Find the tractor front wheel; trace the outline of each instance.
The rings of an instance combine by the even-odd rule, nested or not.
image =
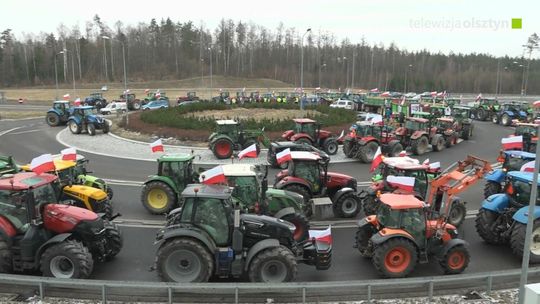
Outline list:
[[[484,187],[484,198],[487,198],[492,195],[496,194],[501,193],[502,189],[501,190],[501,185],[502,184],[491,181],[487,181]]]
[[[362,257],[367,258],[371,258],[373,254],[372,250],[370,248],[370,240],[373,235],[373,229],[369,226],[364,226],[358,228],[355,239],[356,241],[356,246]]]
[[[501,120],[502,124],[505,126],[510,126],[512,122],[512,121],[508,114],[503,114]]]
[[[485,110],[483,108],[479,108],[477,111],[476,116],[477,119],[481,121],[485,121],[487,119],[487,115]]]
[[[448,222],[456,227],[458,227],[464,222],[466,215],[466,208],[465,204],[461,201],[457,200],[452,203],[449,213],[448,218]]]
[[[202,244],[192,239],[184,238],[176,238],[163,244],[158,250],[157,255],[157,272],[162,281],[184,283],[207,282],[213,273],[214,264],[213,257]]]
[[[87,126],[87,131],[90,136],[94,136],[96,134],[96,130],[95,127],[92,123],[88,123]]]
[[[72,134],[80,134],[81,132],[81,126],[74,121],[72,119],[68,124],[68,126]]]
[[[104,121],[102,128],[103,133],[106,134],[109,132],[110,128],[108,122],[109,121]]]
[[[155,214],[162,214],[167,213],[176,206],[177,197],[174,191],[166,184],[162,182],[158,181],[154,181],[148,183],[144,185],[141,195],[141,200],[143,205],[150,213]]]
[[[349,192],[342,195],[334,202],[333,210],[335,217],[346,218],[350,218],[354,217],[359,213],[361,204],[360,199],[353,192]]]
[[[502,237],[502,233],[495,229],[498,219],[500,215],[488,209],[480,208],[476,216],[475,223],[475,227],[478,234],[485,242],[489,244],[498,245],[505,244],[507,240]]]
[[[294,213],[288,214],[280,218],[291,223],[295,225],[296,228],[294,233],[293,234],[293,238],[299,243],[309,238],[309,229],[310,227],[309,222],[305,215],[301,213],[298,212]]]
[[[511,235],[511,246],[513,253],[519,257],[523,257],[526,232],[527,225],[515,221]],[[533,228],[531,236],[531,241],[529,249],[530,251],[530,258],[529,262],[532,264],[540,263],[540,220],[536,219],[533,224]]]
[[[85,279],[89,277],[93,270],[94,262],[92,256],[87,247],[80,242],[73,240],[69,240],[49,246],[42,255],[40,260],[41,270],[44,276],[50,277],[70,279]]]
[[[333,138],[329,138],[325,140],[323,146],[325,152],[329,154],[327,155],[334,155],[337,153],[338,149],[338,145],[337,141]]]
[[[279,283],[293,281],[297,275],[298,267],[295,257],[290,251],[290,250],[283,246],[273,247],[264,250],[255,256],[256,257],[250,262],[248,274],[250,282]]]
[[[106,249],[107,251],[105,258],[107,261],[111,260],[119,253],[123,246],[123,238],[121,232],[118,228],[114,223],[109,222],[105,224],[108,229],[105,231],[105,235],[107,243]]]
[[[351,157],[353,156],[351,152],[355,143],[351,140],[345,140],[343,143],[342,148],[344,155],[349,158],[353,158]]]
[[[472,130],[471,125],[465,124],[462,129],[461,134],[461,138],[465,140],[468,140],[472,135]]]
[[[437,152],[438,152],[442,151],[445,147],[445,142],[444,137],[440,134],[436,134],[434,140],[433,140],[435,144],[432,145],[433,150]]]
[[[220,138],[215,141],[212,145],[212,151],[216,158],[221,159],[227,159],[231,157],[233,153],[233,145],[232,141],[226,138]]]
[[[421,137],[411,141],[411,147],[413,154],[418,155],[422,155],[428,151],[429,143],[427,136],[421,136]]]
[[[438,261],[443,270],[445,274],[458,274],[463,272],[467,267],[470,261],[470,255],[468,249],[463,245],[456,245],[448,250],[441,260]]]
[[[58,114],[53,112],[49,113],[47,113],[46,117],[46,121],[49,126],[54,127],[58,126],[60,123],[60,118]]]
[[[407,276],[411,272],[413,271],[417,263],[417,251],[414,244],[409,240],[402,237],[393,237],[375,247],[372,260],[375,267],[383,277],[392,278],[399,278]]]
[[[358,153],[360,160],[364,163],[370,163],[372,162],[379,147],[378,143],[374,141],[371,141],[366,144],[360,147]]]
[[[364,199],[362,205],[363,205],[363,209],[366,216],[373,215],[377,213],[379,205],[378,206],[377,201],[373,195],[369,195],[369,193]]]
[[[393,140],[389,142],[388,147],[388,154],[392,157],[398,157],[400,153],[404,150],[403,145],[397,140]]]

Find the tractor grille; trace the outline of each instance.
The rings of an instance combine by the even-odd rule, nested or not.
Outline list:
[[[101,200],[96,200],[92,198],[89,198],[89,201],[91,206],[93,210],[92,211],[96,213],[104,213],[106,210],[106,206],[108,202],[108,198],[105,198]]]

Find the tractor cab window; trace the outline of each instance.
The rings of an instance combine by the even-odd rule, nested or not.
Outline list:
[[[321,174],[319,166],[316,163],[308,161],[298,161],[300,162],[295,162],[294,167],[295,172],[294,173],[295,176],[300,177],[308,181],[312,185],[315,192],[319,191],[320,183],[320,178]]]
[[[419,122],[411,120],[407,120],[405,124],[405,128],[411,130],[420,130],[421,128],[421,124]]]
[[[309,123],[305,124],[301,124],[301,132],[304,133],[305,133],[313,137],[314,139],[315,135],[315,125],[312,123]]]
[[[503,168],[506,168],[508,172],[509,171],[520,171],[521,167],[526,163],[530,161],[530,159],[524,159],[520,157],[514,157],[511,155],[507,155],[503,164]]]
[[[65,104],[61,103],[57,103],[53,105],[54,109],[55,109],[61,113],[59,114],[64,114],[65,106]]]
[[[57,202],[58,189],[56,189],[56,184],[50,183],[33,189],[34,201],[34,215],[33,217],[38,219],[41,218],[42,208],[45,205],[49,203],[53,203]]]
[[[512,180],[511,187],[512,185],[513,190],[511,195],[512,199],[515,203],[521,207],[522,206],[526,206],[529,204],[531,192],[531,186],[532,185],[527,182],[522,181],[518,180]],[[540,205],[540,199],[538,198],[537,197],[536,205]],[[540,190],[540,187],[537,189]]]
[[[86,109],[82,110],[82,111],[81,115],[88,116],[89,116],[94,114],[93,108],[90,108]]]
[[[381,203],[380,207],[377,214],[378,221],[385,227],[390,228],[394,228],[399,229],[400,227],[400,211],[391,209],[390,206]]]
[[[420,241],[425,238],[425,220],[423,214],[422,209],[409,209],[407,210],[402,210],[401,215],[401,227],[412,235],[414,239]]]
[[[241,201],[244,204],[248,206],[255,204],[258,200],[259,193],[258,182],[255,176],[228,176],[227,179],[229,186],[234,187],[232,195],[234,197]]]
[[[162,171],[161,175],[169,177],[177,184],[180,185],[184,185],[185,175],[187,172],[186,168],[183,167],[183,163],[181,162],[163,162],[162,165]]]
[[[196,198],[195,211],[193,219],[193,224],[198,226],[206,231],[214,240],[218,246],[223,246],[228,243],[229,235],[229,222],[228,224],[229,217],[222,201],[214,198]]]
[[[181,222],[190,223],[191,223],[192,220],[193,206],[195,198],[187,198],[181,200],[180,205],[182,208]]]
[[[26,206],[26,191],[13,192],[8,190],[0,190],[0,214],[9,221],[18,232],[23,233],[25,232],[29,225],[28,216]]]
[[[451,129],[453,124],[453,122],[448,121],[444,121],[438,120],[437,125],[438,128],[443,129]]]
[[[66,168],[62,170],[58,171],[57,170],[59,180],[62,184],[67,185],[71,179],[72,183],[73,181],[73,177],[75,176],[74,167],[70,167],[72,168]]]

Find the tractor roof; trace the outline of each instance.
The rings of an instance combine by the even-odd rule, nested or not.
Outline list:
[[[536,123],[526,123],[518,122],[517,121],[516,126],[522,126],[537,127],[540,125]]]
[[[52,154],[53,160],[57,161],[55,160],[62,160],[62,154],[54,154],[53,156]],[[85,156],[84,156],[80,154],[76,154],[76,160],[79,161],[85,159]]]
[[[430,120],[424,118],[412,117],[407,117],[407,120],[414,121],[421,123],[426,123]],[[415,114],[418,113],[420,112],[415,112]]]
[[[27,172],[23,173],[19,173],[12,175],[8,174],[0,177],[0,190],[26,190],[32,187],[38,187],[52,182],[58,178],[54,175],[50,174],[42,174],[38,175],[33,172]]]
[[[505,150],[504,153],[511,156],[524,158],[535,159],[536,157],[536,155],[537,154],[524,151],[518,150]]]
[[[429,112],[419,111],[415,112],[414,111],[413,115],[425,116],[429,116],[433,115]]]
[[[450,123],[454,122],[454,118],[450,117],[440,117],[442,118],[437,118],[437,120],[446,122],[450,122]]]
[[[430,167],[427,165],[420,164],[419,160],[411,158],[407,156],[403,156],[405,157],[385,157],[383,160],[384,164],[398,169],[409,170],[426,170]]]
[[[291,157],[292,159],[301,160],[310,160],[317,161],[322,159],[321,156],[318,155],[314,153],[306,151],[292,151],[291,153]]]
[[[221,125],[235,125],[239,123],[233,120],[216,120],[216,124]]]
[[[383,193],[380,197],[381,202],[387,205],[392,209],[398,210],[403,209],[417,209],[422,208],[426,205],[424,202],[416,198],[414,195],[408,194],[405,195],[403,194]]]
[[[225,176],[256,176],[256,172],[253,166],[254,165],[244,164],[225,164],[227,165],[222,165],[222,168]]]
[[[471,110],[471,107],[469,106],[461,105],[457,105],[452,108],[456,109],[460,109]]]
[[[302,124],[307,123],[316,123],[316,121],[311,119],[305,118],[297,118],[292,120],[296,123]]]
[[[182,192],[182,197],[200,197],[209,198],[226,199],[230,198],[232,193],[231,189],[227,186],[221,185],[216,185],[194,184],[188,184]]]
[[[532,182],[533,178],[533,172],[513,171],[508,172],[508,174],[511,178],[519,180],[525,182]],[[537,185],[540,186],[540,181],[537,180]]]
[[[78,106],[73,108],[77,110],[78,109],[84,110],[88,109],[92,109],[95,107],[91,106]]]
[[[56,171],[61,171],[75,166],[77,162],[59,159],[55,159],[53,160],[55,167]],[[30,164],[27,164],[19,167],[25,171],[31,171],[30,166]]]
[[[54,103],[69,104],[70,102],[71,101],[63,100],[57,100],[52,103]]]
[[[163,155],[158,158],[158,162],[175,162],[177,161],[184,162],[192,160],[195,157],[191,154],[185,153],[178,153],[174,154],[169,154]]]

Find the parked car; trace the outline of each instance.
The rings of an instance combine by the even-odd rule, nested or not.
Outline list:
[[[169,103],[168,100],[164,100],[160,99],[162,100],[157,100],[151,101],[141,107],[142,110],[147,110],[162,109],[167,108],[169,107]]]
[[[100,109],[100,113],[104,115],[115,114],[119,112],[121,113],[125,113],[127,110],[127,106],[126,102],[111,102],[105,107]]]
[[[355,110],[356,106],[356,105],[353,101],[349,100],[337,100],[337,101],[330,105],[330,107],[335,108],[340,108],[352,110]]]

